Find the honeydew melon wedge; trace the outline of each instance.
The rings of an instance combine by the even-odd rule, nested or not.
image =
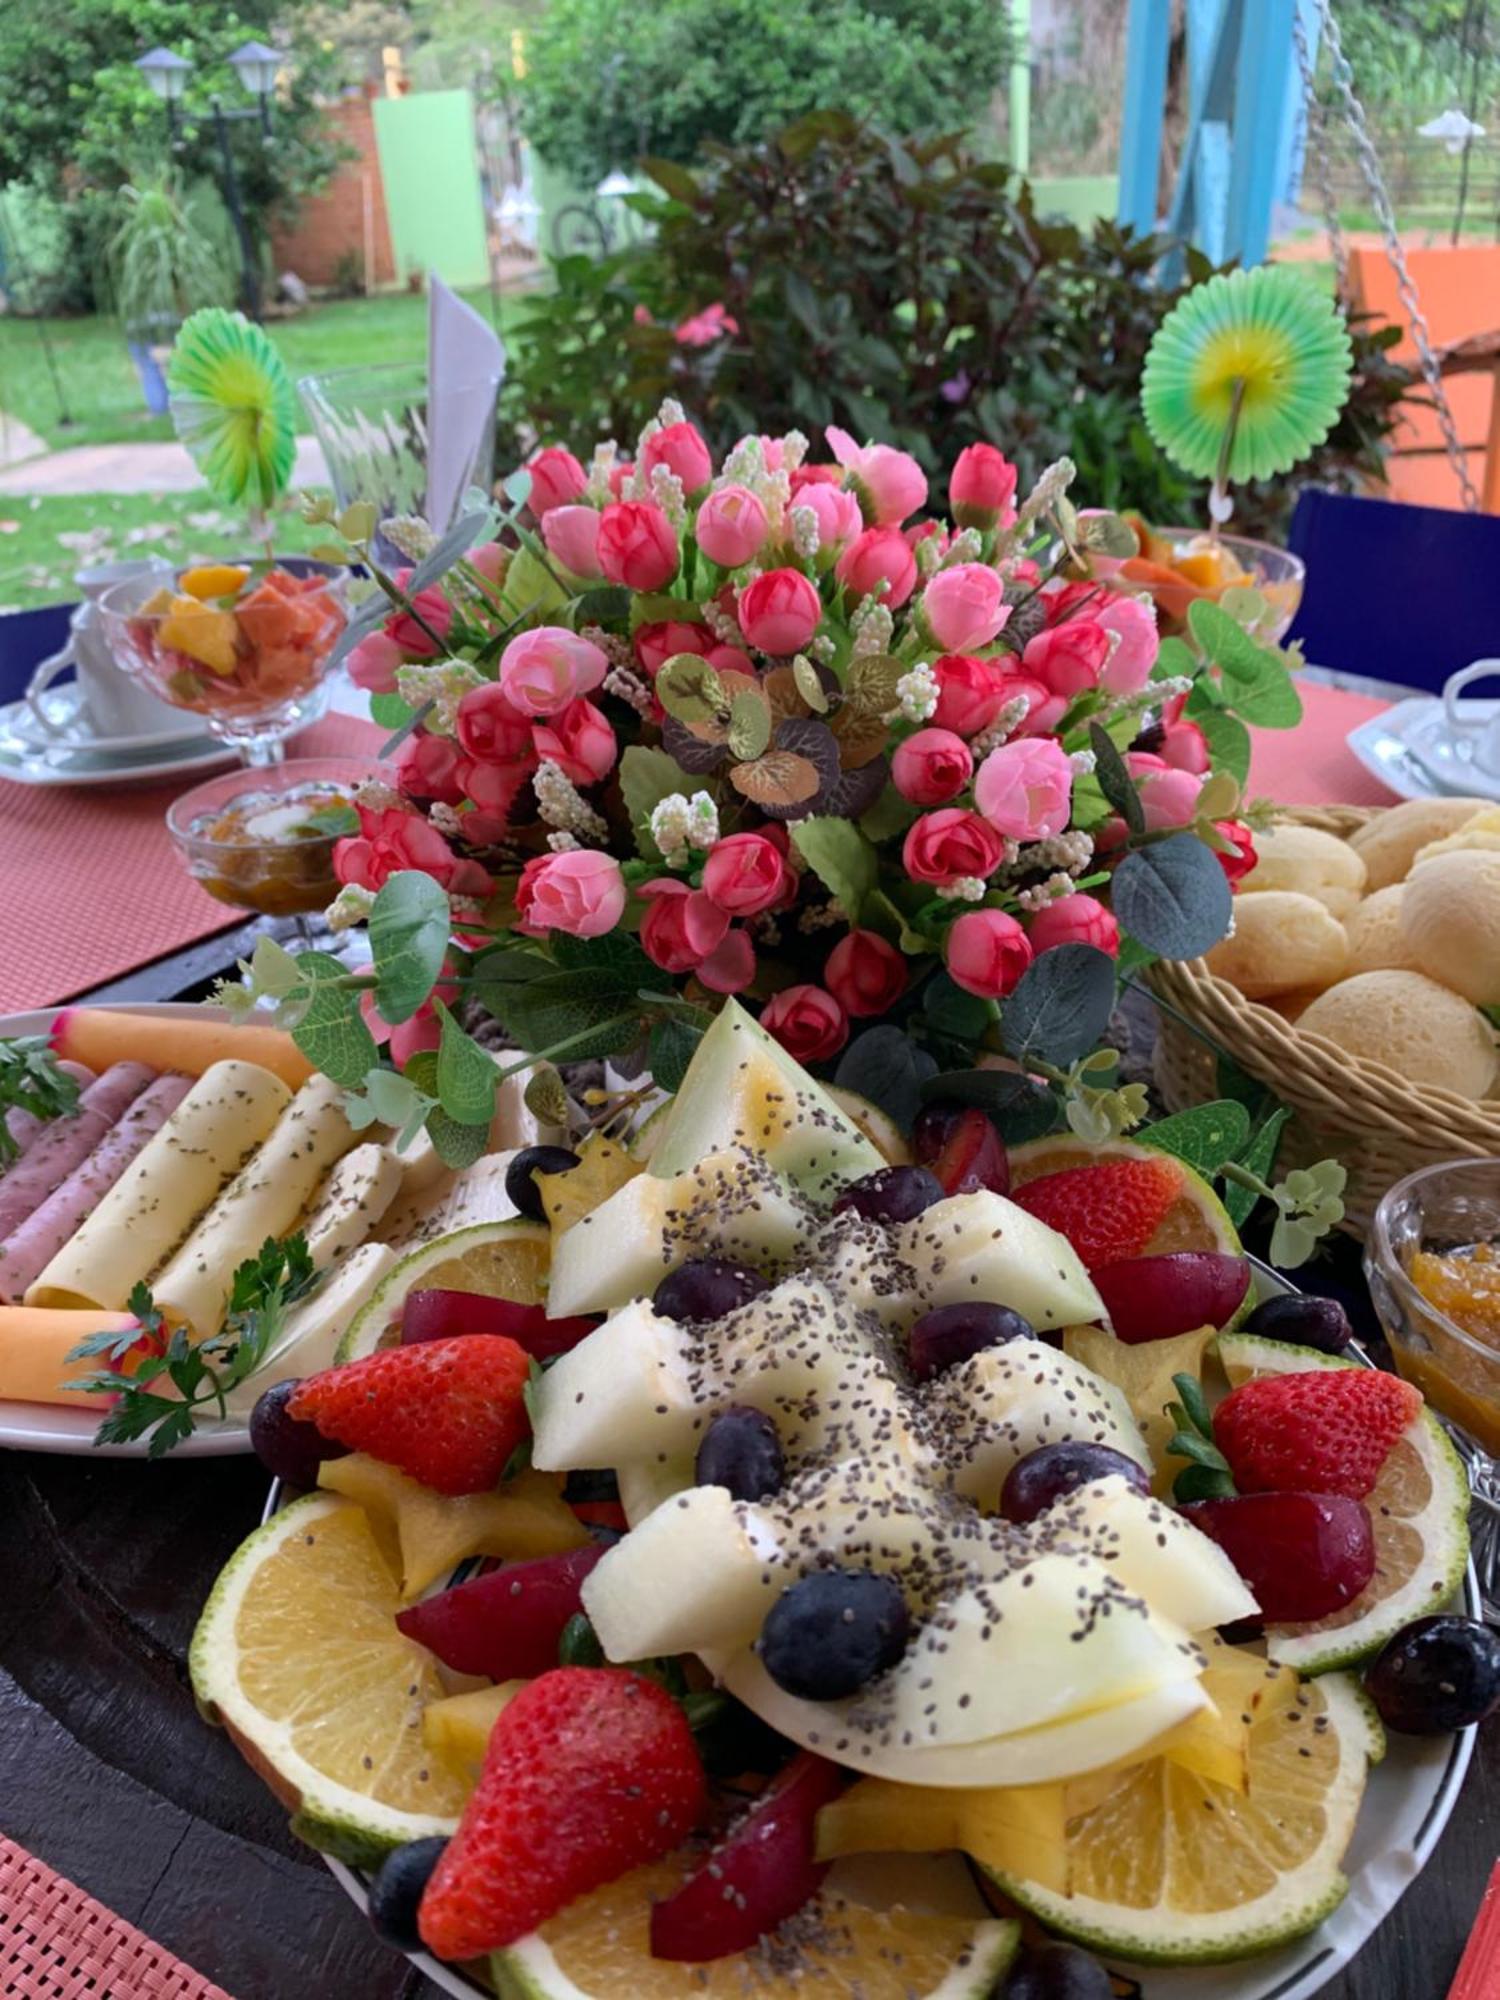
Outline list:
[[[1258,1604],[1224,1551],[1183,1516],[1164,1503],[1133,1490],[1122,1476],[1111,1476],[1076,1490],[1066,1501],[1069,1532],[1087,1540],[1093,1552],[1127,1590],[1146,1599],[1154,1611],[1193,1634],[1258,1615]]]
[[[1075,1249],[1060,1234],[1006,1198],[985,1189],[946,1198],[896,1232],[895,1252],[915,1267],[926,1307],[982,1302],[1008,1305],[1041,1331],[1108,1318],[1105,1306]]]
[[[735,1501],[725,1487],[704,1484],[668,1499],[608,1550],[583,1583],[582,1603],[608,1660],[622,1663],[698,1649],[742,1646],[754,1639],[784,1582],[777,1572],[781,1548],[772,1523],[758,1506]]]

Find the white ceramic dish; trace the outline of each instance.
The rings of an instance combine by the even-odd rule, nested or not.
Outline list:
[[[131,785],[171,776],[196,774],[232,763],[237,755],[230,746],[199,734],[170,739],[112,739],[108,743],[45,739],[36,731],[34,719],[23,701],[0,708],[0,780],[33,787],[93,787]],[[137,747],[121,752],[120,743],[135,743]]]
[[[1425,694],[1405,700],[1354,729],[1347,738],[1348,747],[1365,769],[1403,799],[1469,795],[1500,801],[1500,779],[1475,767],[1467,740],[1454,741],[1444,730],[1442,701]],[[1481,721],[1500,710],[1496,701],[1461,701],[1460,712]]]
[[[185,711],[168,711],[160,728],[134,734],[102,735],[95,730],[86,708],[83,687],[78,681],[67,681],[47,689],[36,697],[35,707],[41,710],[52,730],[43,729],[32,707],[22,703],[7,711],[9,731],[38,750],[60,747],[114,757],[158,749],[169,749],[187,740],[200,741],[209,733],[204,719]]]

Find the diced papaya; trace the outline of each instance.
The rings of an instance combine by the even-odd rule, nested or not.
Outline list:
[[[237,596],[250,575],[247,567],[228,564],[204,564],[184,571],[179,579],[179,589],[200,600]]]

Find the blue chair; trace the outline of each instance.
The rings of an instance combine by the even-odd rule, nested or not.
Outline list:
[[[61,650],[68,638],[70,617],[76,606],[72,603],[63,603],[0,615],[0,705],[22,699],[32,674],[41,662]]]
[[[1472,660],[1500,653],[1500,518],[1307,489],[1298,498],[1288,545],[1307,564],[1307,586],[1289,637],[1301,641],[1309,664],[1437,693],[1450,675]]]

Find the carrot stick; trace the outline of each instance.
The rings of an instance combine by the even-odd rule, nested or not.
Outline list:
[[[114,1062],[135,1060],[163,1072],[200,1076],[219,1060],[247,1061],[272,1072],[294,1091],[313,1074],[312,1067],[286,1032],[265,1026],[76,1007],[63,1009],[52,1023],[51,1046],[59,1054],[101,1072]]]

